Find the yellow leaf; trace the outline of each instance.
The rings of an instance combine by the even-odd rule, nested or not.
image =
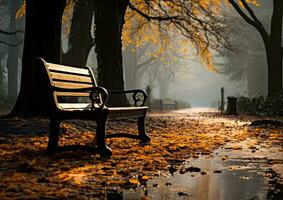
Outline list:
[[[129,179],[129,181],[128,182],[133,185],[140,185],[140,182],[138,180],[134,179]]]
[[[141,179],[145,181],[146,181],[150,178],[149,177],[145,175],[144,177],[143,175]]]
[[[106,184],[109,185],[122,185],[126,183],[126,181],[120,180],[109,180],[111,181],[107,181]]]

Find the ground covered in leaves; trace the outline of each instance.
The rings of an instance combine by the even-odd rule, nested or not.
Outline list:
[[[107,139],[107,143],[113,151],[111,159],[101,159],[99,155],[92,153],[81,151],[59,153],[52,156],[45,156],[44,152],[47,144],[48,134],[48,119],[0,119],[0,199],[60,199],[64,198],[73,199],[104,199],[113,188],[134,188],[139,185],[145,185],[148,180],[154,177],[169,173],[171,169],[181,164],[188,159],[197,158],[201,155],[209,155],[216,149],[228,143],[231,150],[242,148],[239,143],[248,139],[248,149],[255,154],[259,144],[267,147],[275,145],[280,147],[278,152],[282,153],[283,129],[268,127],[249,127],[251,118],[244,119],[240,117],[230,118],[221,117],[217,115],[193,115],[181,113],[169,114],[150,114],[147,119],[146,129],[152,139],[151,144],[143,145],[135,140],[120,138]],[[65,122],[61,125],[62,133],[60,139],[60,145],[86,144],[94,139],[95,123],[82,121]],[[137,134],[136,125],[134,120],[109,122],[107,133],[124,132]]]

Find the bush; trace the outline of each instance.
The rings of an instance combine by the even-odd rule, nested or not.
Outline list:
[[[279,92],[270,96],[266,96],[259,95],[252,98],[243,97],[239,97],[237,102],[238,112],[243,114],[256,115],[270,115],[283,116],[283,91]]]

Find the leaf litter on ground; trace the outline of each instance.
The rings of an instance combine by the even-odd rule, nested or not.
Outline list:
[[[121,138],[107,139],[107,143],[113,149],[113,156],[109,159],[102,159],[97,155],[82,151],[60,153],[48,157],[44,155],[48,139],[48,130],[37,135],[35,130],[25,134],[10,133],[0,133],[0,155],[1,159],[0,166],[0,199],[26,199],[57,198],[73,198],[77,199],[98,198],[105,194],[105,188],[119,187],[124,188],[135,187],[156,176],[175,172],[183,162],[190,158],[196,158],[200,155],[209,155],[216,149],[231,142],[231,150],[240,149],[239,142],[251,138],[255,139],[249,143],[251,149],[261,144],[268,145],[282,145],[282,130],[257,128],[251,128],[239,119],[235,120],[208,116],[194,117],[181,115],[155,114],[148,116],[147,123],[147,131],[153,140],[147,145],[142,145],[137,141]],[[62,123],[62,133],[60,137],[60,145],[86,144],[91,142],[94,138],[95,122],[83,122],[88,124],[87,129],[80,126],[80,121]],[[125,120],[124,121],[108,123],[108,134],[122,131],[137,134],[135,124]],[[201,172],[201,169],[191,166],[183,172]],[[24,119],[23,123],[31,119]],[[38,121],[47,122],[42,119]],[[223,162],[227,159],[223,157]]]

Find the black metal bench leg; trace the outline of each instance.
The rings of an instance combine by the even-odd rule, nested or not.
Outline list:
[[[106,157],[110,157],[112,155],[112,151],[111,150],[106,144],[106,135],[105,131],[106,127],[107,115],[109,113],[105,112],[102,112],[97,121],[96,139],[97,145],[98,150],[101,156]]]
[[[60,120],[54,119],[55,118],[50,118],[50,128],[49,137],[48,146],[46,152],[47,154],[51,154],[55,153],[58,149],[58,144],[60,128]]]
[[[150,142],[150,137],[146,134],[145,127],[145,116],[141,117],[139,117],[138,120],[138,126],[139,136],[141,141],[146,143],[149,142]]]

